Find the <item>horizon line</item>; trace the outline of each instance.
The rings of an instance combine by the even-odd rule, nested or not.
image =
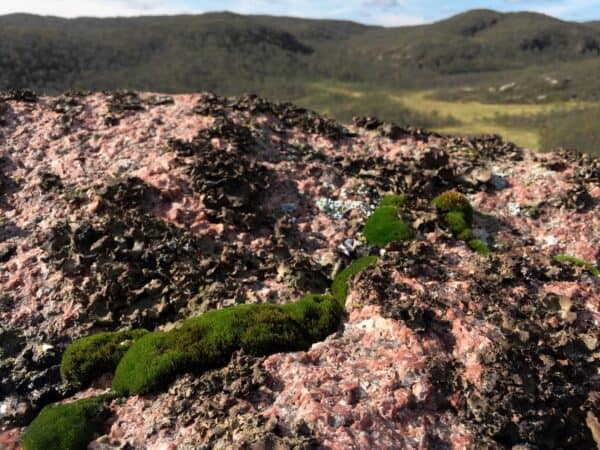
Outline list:
[[[598,21],[599,19],[594,19],[582,21],[572,20],[565,19],[536,11],[525,10],[504,12],[488,8],[473,8],[456,14],[452,14],[441,19],[432,21],[415,24],[388,26],[375,23],[371,23],[361,22],[349,19],[300,16],[269,14],[248,14],[227,10],[206,11],[198,12],[176,12],[169,14],[162,13],[154,14],[121,15],[109,16],[94,16],[90,15],[74,16],[73,17],[48,14],[39,14],[28,12],[15,12],[0,14],[0,18],[17,15],[66,20],[71,20],[92,19],[99,20],[122,19],[158,18],[187,17],[226,14],[244,17],[264,17],[283,18],[301,20],[318,21],[339,22],[350,23],[368,27],[391,28],[407,28],[433,24],[437,23],[472,12],[481,11],[491,12],[502,15],[508,15],[529,14],[551,18],[559,21],[582,24]]]

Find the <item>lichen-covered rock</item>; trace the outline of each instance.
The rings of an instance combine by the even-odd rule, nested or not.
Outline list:
[[[194,375],[175,373],[162,391],[109,401],[110,414],[90,448],[390,448],[593,448],[597,445],[599,408],[600,277],[595,276],[600,259],[600,161],[571,151],[537,155],[491,136],[472,138],[449,137],[360,117],[348,127],[294,105],[273,103],[255,96],[225,98],[210,94],[166,96],[133,92],[69,93],[57,98],[39,97],[27,90],[0,94],[0,447],[13,449],[23,431],[45,405],[104,395],[113,380],[91,370],[84,373],[88,390],[61,383],[60,362],[66,347],[80,337],[142,326],[152,332],[167,333],[199,314],[243,303],[288,304],[308,293],[325,293],[339,272],[333,293],[346,302],[340,328],[307,350],[258,358],[235,352],[227,366]],[[369,218],[388,194],[402,194],[403,204],[390,218],[401,220],[411,240],[386,239],[367,242],[362,233]],[[445,216],[450,212],[431,203],[436,196],[455,190],[469,206],[467,240]],[[490,251],[486,256],[473,251],[466,245],[475,239]],[[353,261],[365,262],[357,275]]]

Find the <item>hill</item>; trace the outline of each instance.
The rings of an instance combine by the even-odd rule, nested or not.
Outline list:
[[[289,85],[285,80],[297,80],[311,71],[308,67],[317,46],[324,43],[337,42],[366,31],[368,27],[348,22],[307,20],[261,16],[244,16],[227,13],[213,13],[197,16],[151,17],[116,19],[77,19],[71,20],[23,15],[13,15],[0,18],[0,38],[5,42],[0,52],[0,87],[28,87],[47,92],[55,92],[73,88],[86,89],[141,88],[174,92],[201,90],[215,90],[225,93],[261,89],[272,83]]]
[[[405,83],[418,73],[420,85],[433,83],[439,75],[490,72],[567,61],[580,61],[600,56],[600,31],[589,25],[565,22],[538,14],[524,13],[503,14],[485,10],[475,10],[430,25],[386,29],[339,21],[328,21],[262,16],[243,16],[227,13],[214,13],[195,16],[152,17],[114,19],[65,19],[19,15],[1,16],[0,88],[27,87],[49,92],[62,91],[69,88],[94,89],[133,88],[174,92],[214,90],[224,94],[237,94],[244,90],[282,92],[291,92],[302,87],[305,80],[331,78],[342,81]]]
[[[595,29],[600,29],[600,21],[590,21],[585,23],[586,25],[591,27]]]
[[[365,56],[371,54],[373,64],[377,61],[397,71],[432,71],[439,74],[477,73],[522,68],[532,65],[596,58],[600,55],[600,35],[598,31],[581,24],[564,22],[541,14],[525,13],[514,13],[504,14],[484,10],[468,12],[434,24],[415,27],[377,30],[351,39],[359,53]]]

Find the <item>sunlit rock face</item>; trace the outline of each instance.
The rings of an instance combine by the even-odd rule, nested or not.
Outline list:
[[[362,118],[347,126],[289,104],[275,104],[253,96],[228,99],[209,94],[167,96],[145,93],[70,93],[53,99],[21,91],[3,94],[0,107],[0,448],[16,448],[21,431],[45,405],[106,392],[112,374],[101,374],[91,388],[79,392],[61,382],[59,368],[62,352],[74,339],[97,332],[139,327],[167,331],[180,321],[208,311],[243,303],[288,303],[307,293],[325,293],[335,273],[361,255],[379,255],[378,263],[351,279],[341,329],[305,352],[281,353],[261,359],[237,352],[226,367],[199,375],[183,375],[162,393],[113,400],[104,433],[90,444],[91,449],[132,448],[430,448],[594,448],[599,416],[600,280],[591,270],[600,263],[600,161],[570,151],[536,155],[493,137],[454,138]],[[413,239],[378,249],[366,245],[361,229],[383,195],[391,193],[407,196],[401,219],[412,227]],[[449,189],[464,193],[474,207],[473,234],[490,248],[489,256],[478,255],[448,230],[430,200]],[[556,255],[568,255],[588,264],[554,260]]]

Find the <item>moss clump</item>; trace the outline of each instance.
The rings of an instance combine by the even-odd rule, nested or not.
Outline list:
[[[100,333],[76,340],[67,348],[62,357],[60,370],[63,380],[77,387],[83,387],[105,372],[113,372],[121,359],[133,342],[149,332],[145,330],[139,329],[130,331]]]
[[[356,260],[351,264],[335,276],[331,287],[332,295],[342,304],[344,304],[346,300],[348,289],[348,282],[350,278],[363,270],[367,267],[375,265],[378,259],[376,256],[366,256]]]
[[[447,191],[437,196],[432,202],[434,206],[444,213],[455,212],[459,212],[463,214],[466,221],[469,225],[472,223],[473,215],[473,209],[468,199],[462,194],[453,190],[451,191]]]
[[[467,242],[467,243],[470,248],[474,251],[481,254],[486,255],[487,255],[491,252],[485,243],[478,239],[472,239]]]
[[[95,435],[101,433],[108,415],[108,410],[106,403],[111,400],[111,396],[102,396],[93,398],[85,399],[66,404],[54,404],[46,406],[27,428],[21,438],[21,445],[24,450],[79,450],[87,448],[88,444],[94,439]]]
[[[557,255],[552,258],[556,261],[561,263],[566,262],[582,267],[592,274],[593,276],[600,277],[600,268],[598,268],[593,264],[584,260],[572,256],[564,255]]]
[[[469,247],[478,253],[486,255],[491,252],[485,243],[478,239],[474,239],[472,231],[472,226],[474,211],[468,199],[462,194],[456,191],[447,191],[437,196],[431,203],[443,214],[444,221],[455,237],[466,242]]]
[[[402,195],[389,194],[384,196],[381,200],[379,206],[386,207],[388,206],[397,208],[401,208],[405,205],[406,201],[406,197]]]
[[[380,247],[384,247],[389,243],[395,241],[404,241],[409,239],[413,236],[410,227],[399,219],[399,214],[401,206],[405,203],[405,197],[396,195],[388,195],[383,198],[380,205],[368,219],[364,228],[363,233],[368,243]]]
[[[446,225],[447,225],[455,236],[462,240],[466,240],[472,238],[471,223],[467,219],[463,213],[458,211],[451,211],[446,213],[444,217]]]
[[[226,364],[235,350],[242,349],[251,354],[261,356],[277,352],[305,350],[313,343],[321,340],[338,328],[341,319],[342,305],[331,295],[309,295],[293,303],[285,305],[241,305],[210,312],[184,322],[181,327],[165,332],[150,333],[136,341],[118,364],[112,386],[115,392],[122,394],[140,394],[159,390],[171,382],[177,375],[188,372],[197,373]]]

